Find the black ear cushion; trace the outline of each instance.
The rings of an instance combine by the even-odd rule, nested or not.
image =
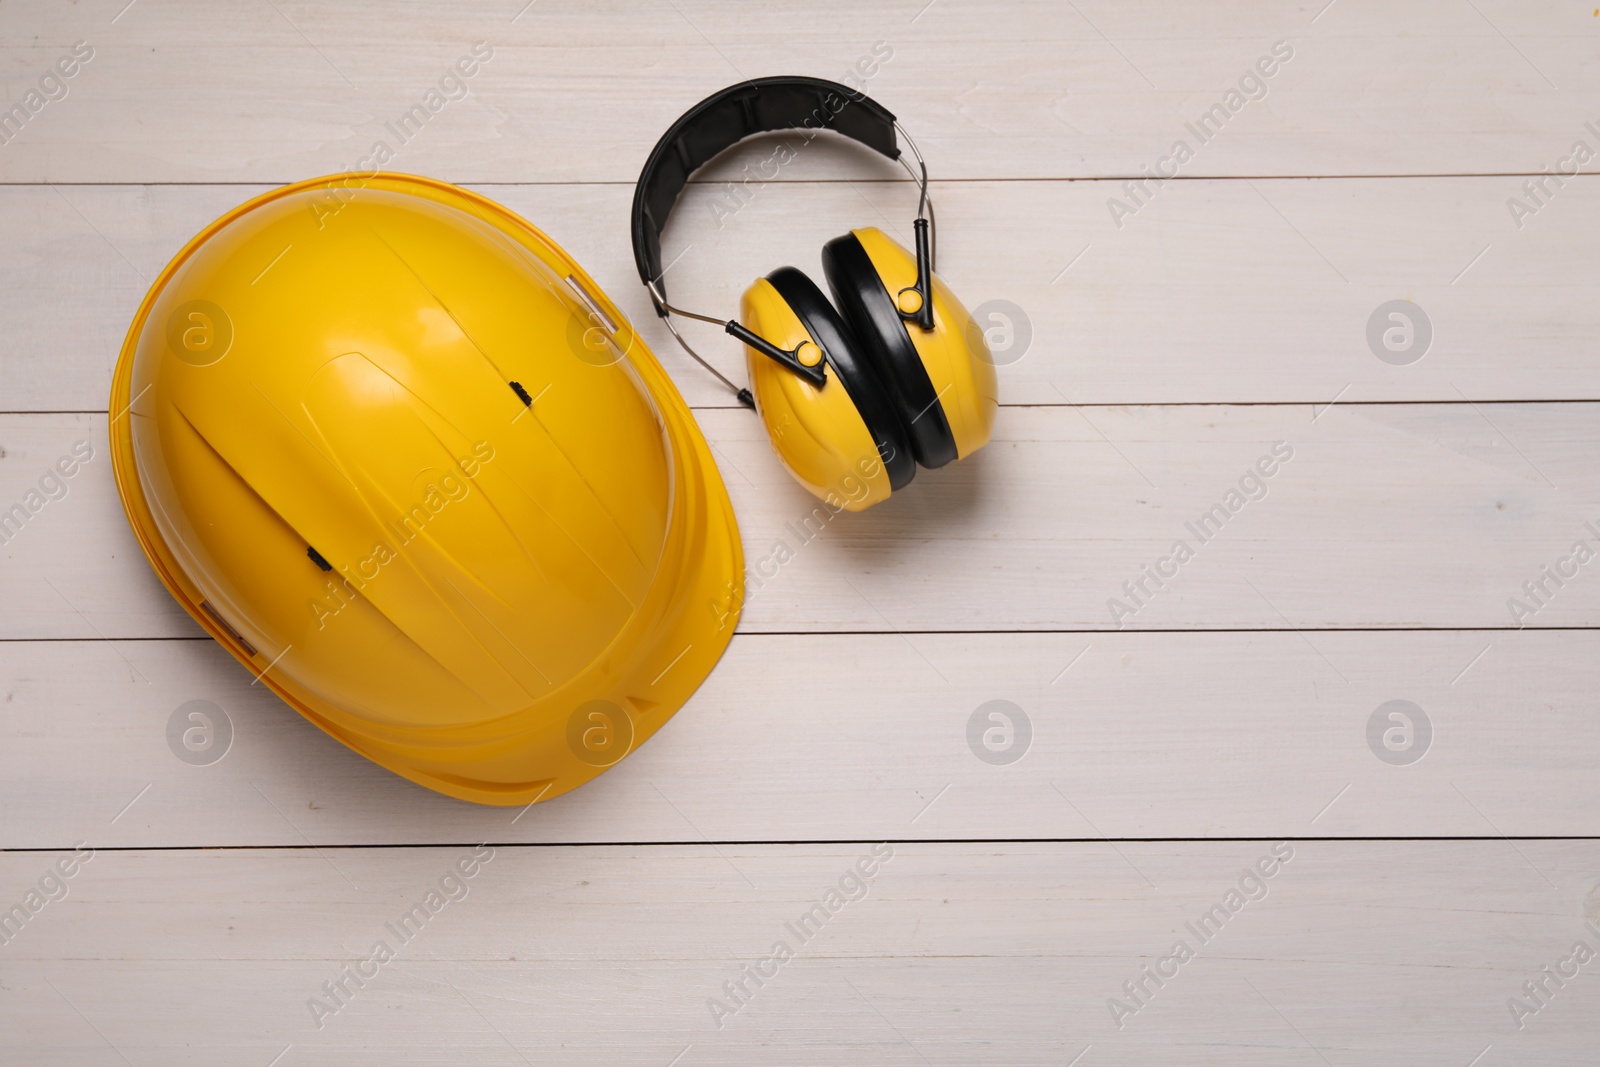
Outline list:
[[[887,385],[917,461],[923,467],[938,468],[958,458],[958,451],[948,419],[890,293],[857,237],[851,232],[827,242],[821,254],[825,275],[837,305]]]
[[[910,482],[915,474],[916,460],[903,432],[888,392],[862,351],[859,342],[816,284],[802,272],[792,267],[781,267],[766,276],[767,280],[794,311],[853,402],[876,446],[889,478],[891,491],[897,491]]]

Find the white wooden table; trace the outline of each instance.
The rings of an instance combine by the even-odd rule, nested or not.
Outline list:
[[[0,150],[0,507],[10,507],[81,440],[94,456],[0,553],[0,907],[42,888],[40,908],[0,949],[0,1064],[21,1064],[1183,1065],[1589,1065],[1600,1059],[1600,963],[1573,957],[1578,942],[1600,951],[1600,562],[1515,613],[1510,602],[1600,527],[1600,180],[1583,174],[1523,187],[1600,146],[1600,13],[1589,4],[1489,0],[818,4],[513,0],[325,5],[296,0],[26,0],[0,4],[0,103],[18,103],[81,40],[92,52]],[[196,229],[263,187],[350,166],[478,40],[494,55],[390,165],[467,184],[526,214],[575,254],[629,312],[687,394],[719,456],[752,560],[786,539],[795,557],[752,594],[730,651],[699,693],[650,744],[590,786],[524,813],[466,805],[422,791],[346,752],[256,685],[175,606],[142,560],[117,503],[106,452],[107,391],[122,333],[150,279]],[[810,500],[780,473],[756,422],[704,381],[652,317],[632,272],[625,213],[644,153],[681,109],[739,77],[789,72],[840,78],[879,41],[893,52],[866,84],[915,135],[935,174],[942,274],[971,306],[1015,306],[995,438],[987,450],[798,545],[790,529]],[[821,141],[718,227],[711,180],[691,188],[667,237],[676,294],[690,307],[732,307],[748,280],[786,262],[817,272],[821,243],[855,224],[909,228],[911,189],[888,163]],[[1280,441],[1293,458],[1119,628],[1107,606]],[[168,719],[191,699],[223,708],[234,734],[221,761],[191,766],[168,749]],[[1021,760],[987,763],[968,746],[969,718],[992,699],[1020,707],[1032,729]],[[493,857],[407,942],[388,927],[485,841]],[[1368,321],[1390,300],[1432,333],[1373,346]],[[1193,149],[1173,182],[1128,189],[1182,139]],[[1235,114],[1225,98],[1275,47],[1293,54],[1243,93]],[[1382,740],[1391,701],[1410,701],[1412,731]],[[1229,119],[1202,144],[1189,127],[1220,102]],[[701,337],[726,369],[741,364],[731,341]],[[758,146],[716,167],[721,181],[766,153]],[[803,939],[793,923],[821,903],[828,921]],[[864,896],[846,876],[878,847]],[[857,898],[826,912],[840,879]]]

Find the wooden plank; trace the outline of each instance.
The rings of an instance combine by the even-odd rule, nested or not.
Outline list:
[[[1600,736],[1593,695],[1600,683],[1592,632],[1530,630],[1506,633],[1469,632],[1025,635],[739,635],[699,693],[646,747],[587,787],[528,811],[475,807],[424,791],[353,754],[297,716],[210,641],[0,642],[0,847],[61,847],[83,837],[99,846],[178,847],[447,842],[818,841],[891,836],[941,839],[1228,837],[1315,833],[1324,836],[1590,834],[1600,789],[1592,763]],[[207,764],[182,761],[167,731],[194,701],[206,702],[220,739]],[[1368,730],[1407,725],[1378,710],[1395,699],[1415,703],[1413,733],[1390,738],[1408,764],[1386,763]],[[990,738],[1001,764],[980,758],[968,730],[1007,725],[979,709],[1006,700],[1013,733]]]
[[[1600,546],[1598,315],[1600,180],[1523,185],[1600,138],[1592,96],[1600,15],[1590,7],[1506,0],[1122,2],[758,6],[715,0],[646,5],[571,0],[232,5],[91,0],[0,9],[0,119],[77,40],[95,54],[0,154],[0,521],[22,502],[27,521],[0,539],[0,1065],[206,1063],[1072,1064],[1590,1064],[1600,984],[1540,972],[1600,942],[1595,628],[1600,596],[1586,563],[1557,583],[1577,541]],[[478,185],[567,245],[634,319],[695,406],[735,500],[751,570],[741,630],[707,683],[652,743],[585,789],[525,812],[452,802],[405,783],[322,736],[204,638],[157,584],[129,534],[109,476],[105,400],[121,336],[151,277],[207,221],[271,184],[355,165],[381,138],[397,151],[390,167]],[[1015,306],[1027,351],[1002,351],[1000,421],[991,447],[860,517],[819,511],[776,465],[757,423],[699,376],[641,299],[625,237],[631,182],[655,137],[689,103],[735,79],[785,69],[838,77],[877,49],[867,89],[897,112],[933,167],[942,274],[971,307]],[[790,262],[817,276],[820,245],[852,224],[906,230],[911,191],[898,168],[821,138],[729,215],[729,188],[775,141],[747,144],[690,188],[666,240],[673,297],[696,310],[732,310],[747,280]],[[390,128],[479,39],[495,52],[414,137]],[[1371,335],[1381,305],[1406,298],[1433,335],[1421,359],[1382,358]],[[1204,143],[1191,126],[1279,40],[1295,54]],[[232,724],[220,761],[182,760],[168,733],[194,700]],[[398,950],[335,1014],[317,1020],[309,1002],[384,937]],[[743,1004],[726,989],[783,938],[796,954]],[[1169,185],[1128,186],[1182,138],[1196,151]],[[1198,952],[1158,989],[1126,993],[1183,938]],[[877,841],[898,842],[860,890],[846,876]],[[991,701],[1010,702],[1011,744],[982,735]],[[743,354],[710,331],[690,336],[732,373]],[[97,851],[64,882],[48,874],[74,841]],[[480,840],[495,844],[470,880],[444,880]],[[420,901],[426,928],[403,941],[389,926]],[[1262,883],[1240,877],[1275,850],[1293,857]],[[57,484],[46,473],[77,446],[80,472]],[[1191,929],[1206,913],[1231,916],[1213,937]],[[805,913],[827,916],[815,937],[793,928]],[[1270,479],[1240,480],[1276,448]],[[1221,532],[1191,528],[1221,502]]]
[[[788,929],[870,852],[871,845],[593,849],[499,847],[403,945],[387,927],[427,895],[471,848],[97,853],[1,952],[7,1063],[219,1063],[470,1063],[889,1064],[1160,1064],[1462,1063],[1493,1047],[1483,1062],[1583,1063],[1591,1055],[1600,988],[1583,966],[1518,1031],[1506,1003],[1582,941],[1594,947],[1596,842],[1304,842],[1239,894],[1245,870],[1286,846],[1255,842],[1101,845],[895,845],[866,883],[804,943]],[[1117,1029],[1107,1003],[1184,940],[1195,952],[1147,1000]],[[782,940],[794,953],[719,1027],[707,1003]],[[307,1002],[383,940],[394,958],[367,967],[370,976],[318,1030]],[[44,874],[54,854],[0,855],[7,901]],[[1187,929],[1233,891],[1240,905],[1204,943]]]
[[[758,421],[741,409],[700,412],[739,515],[750,577],[742,626],[746,632],[1444,627],[1593,626],[1600,610],[1600,585],[1578,575],[1558,589],[1541,575],[1600,527],[1596,404],[1350,405],[1226,406],[1006,409],[987,450],[942,471],[924,471],[895,498],[867,513],[833,517],[780,470]],[[55,461],[81,439],[97,449],[60,501],[46,504],[0,551],[0,599],[28,608],[0,616],[0,637],[119,638],[189,636],[197,630],[158,585],[137,550],[111,483],[102,416],[92,415],[0,416],[0,503],[22,502]],[[1263,499],[1245,501],[1239,486],[1263,456],[1273,471]],[[1220,533],[1200,517],[1239,504]],[[1143,570],[1155,566],[1177,573],[1158,590]],[[1533,601],[1522,586],[1544,580],[1545,596]],[[1293,450],[1293,460],[1274,466],[1273,448]],[[1182,540],[1193,558],[1174,563],[1174,545]],[[1514,613],[1513,597],[1531,610]]]
[[[675,117],[705,94],[745,77],[791,70],[842,79],[878,48],[893,51],[864,84],[896,111],[946,178],[1135,176],[1186,136],[1198,147],[1188,175],[1535,173],[1583,135],[1597,28],[1589,10],[1571,4],[1342,2],[1336,9],[1250,0],[1175,12],[1162,3],[856,5],[842,1],[781,8],[720,1],[662,5],[484,2],[451,6],[448,17],[422,1],[389,5],[378,18],[362,6],[143,4],[124,12],[122,0],[11,12],[0,61],[9,100],[21,98],[75,40],[89,41],[95,56],[3,151],[6,181],[279,181],[348,166],[385,139],[411,170],[463,181],[632,181],[650,146]],[[408,142],[387,128],[433,88],[477,39],[493,48],[493,58],[467,81],[468,96],[443,104]],[[1210,142],[1201,146],[1184,127],[1227,96],[1280,39],[1295,51]]]
[[[1600,364],[1586,356],[1600,318],[1592,293],[1600,280],[1600,180],[1575,181],[1518,230],[1504,204],[1522,180],[1504,178],[1190,182],[1167,188],[1118,228],[1106,203],[1127,198],[1120,182],[953,182],[936,184],[942,274],[994,334],[1004,403],[1326,402],[1339,394],[1345,400],[1592,399],[1600,396]],[[116,353],[148,282],[197,230],[264,186],[0,187],[0,223],[11,238],[0,252],[0,311],[9,327],[0,344],[0,408],[9,411],[104,410]],[[733,315],[748,281],[790,262],[821,280],[820,247],[850,226],[878,225],[909,239],[912,189],[905,181],[802,182],[754,192],[742,210],[729,214],[727,186],[713,181],[690,188],[666,237],[672,296],[690,308]],[[653,314],[634,270],[626,230],[630,186],[485,186],[481,189],[550,231],[586,266],[635,322],[693,404],[727,405],[728,395],[682,353]],[[1431,340],[1417,362],[1393,366],[1374,355],[1367,327],[1379,305],[1398,299],[1414,300],[1431,327]],[[690,324],[691,341],[736,379],[744,377],[742,348],[712,328]],[[836,146],[809,151],[839,176],[853,176],[856,155]],[[772,149],[755,147],[716,172],[727,180]]]

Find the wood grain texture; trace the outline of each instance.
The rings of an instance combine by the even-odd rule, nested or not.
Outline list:
[[[63,99],[47,105],[1,153],[6,181],[284,181],[347,167],[386,138],[408,169],[459,181],[632,181],[659,132],[695,100],[739,78],[785,69],[842,78],[881,40],[894,54],[865,84],[892,107],[945,177],[1065,178],[1137,175],[1226,94],[1279,39],[1295,54],[1185,169],[1190,176],[1525,173],[1557,158],[1595,115],[1590,90],[1600,23],[1578,4],[1428,1],[1401,6],[1366,0],[1280,4],[1259,0],[1179,9],[1160,2],[853,4],[840,0],[790,9],[722,1],[649,4],[498,0],[444,7],[418,0],[372,8],[290,2],[255,6],[142,2],[119,16],[126,0],[7,10],[0,71],[20,96],[74,40],[88,40],[96,52]],[[443,107],[410,143],[400,144],[384,125],[420,101],[476,39],[489,43],[495,55],[470,81],[471,95]]]
[[[1594,756],[1600,741],[1593,696],[1600,683],[1590,631],[1025,635],[739,635],[707,683],[651,742],[588,787],[528,810],[486,808],[440,798],[381,769],[321,733],[261,687],[212,641],[0,642],[0,847],[63,847],[81,838],[100,846],[134,847],[551,842],[825,841],[858,839],[1205,838],[1289,834],[1300,836],[1581,835],[1590,832],[1600,791]],[[192,767],[169,751],[168,721],[192,700],[211,701],[231,722],[232,744],[215,764]],[[1369,723],[1381,705],[1400,698],[1418,704],[1432,727],[1415,764],[1390,766],[1369,750]],[[969,721],[991,700],[1010,701],[1027,720],[1004,746],[1017,762],[992,766],[969,748]]]
[[[95,54],[0,151],[0,520],[81,440],[95,457],[0,544],[0,1065],[369,1064],[910,1065],[1592,1065],[1600,987],[1591,961],[1518,1022],[1508,1006],[1583,941],[1600,951],[1596,563],[1552,581],[1579,539],[1600,545],[1599,180],[1542,181],[1581,140],[1600,147],[1594,5],[1477,0],[1258,0],[750,5],[731,0],[208,4],[192,0],[0,4],[0,119],[77,40]],[[105,397],[127,324],[153,276],[203,224],[273,184],[355,166],[382,139],[396,168],[473,185],[539,224],[583,263],[630,316],[695,407],[734,500],[751,570],[741,630],[705,686],[649,744],[588,787],[527,811],[473,807],[424,792],[346,751],[260,687],[170,601],[132,541],[109,472]],[[631,184],[659,132],[692,101],[741,77],[788,70],[840,77],[878,46],[867,90],[895,110],[933,168],[942,274],[971,308],[1010,312],[1029,340],[1001,353],[1001,411],[992,445],[862,515],[828,516],[782,474],[757,423],[695,371],[642,300],[625,236]],[[729,215],[729,189],[776,139],[731,152],[688,189],[665,239],[673,297],[696,310],[731,311],[749,280],[789,262],[819,277],[820,245],[852,225],[906,231],[912,190],[897,167],[821,138]],[[190,766],[169,750],[168,721],[189,700],[213,701],[234,727],[220,762]],[[1375,309],[1403,298],[1427,315],[1434,337],[1419,362],[1384,363],[1367,336]],[[994,699],[1014,703],[1032,732],[1020,761],[985,763],[968,738],[973,713]],[[1419,762],[1386,763],[1371,723],[1392,700],[1414,701],[1433,731]],[[865,892],[804,939],[788,927],[828,897],[875,841],[896,842]],[[1206,943],[1190,929],[1284,838],[1294,857]],[[307,1003],[383,937],[398,953],[319,1029]],[[391,129],[479,39],[494,53],[414,136]],[[1294,53],[1211,137],[1190,128],[1280,41]],[[796,955],[719,1026],[710,1001],[783,938]],[[1183,938],[1198,952],[1118,1026],[1108,1003]],[[404,944],[386,927],[432,891],[457,892]],[[1193,151],[1174,182],[1130,187],[1183,139]],[[737,378],[742,353],[709,329],[690,336]],[[480,841],[496,849],[470,882],[440,881]],[[75,842],[98,851],[63,884],[46,876]],[[1276,447],[1293,450],[1258,491],[1240,479]],[[1218,503],[1230,510],[1219,534],[1189,528]],[[1180,538],[1194,554],[1155,583]]]
[[[1600,398],[1600,365],[1588,355],[1600,327],[1600,180],[1580,178],[1518,230],[1504,204],[1524,179],[1500,178],[1187,181],[1166,188],[1118,228],[1106,206],[1111,197],[1128,203],[1120,182],[936,182],[941,273],[992,333],[998,350],[1003,404],[1262,402],[1572,399]],[[0,251],[0,407],[7,411],[104,410],[114,360],[145,287],[196,231],[266,186],[0,186],[0,221],[10,238]],[[772,148],[737,153],[687,192],[666,235],[671,295],[690,308],[733,315],[745,285],[779,266],[793,263],[821,281],[821,245],[852,226],[880,226],[910,244],[911,186],[854,150],[819,142],[804,152],[836,180],[759,188],[737,213],[724,183]],[[588,269],[634,321],[692,404],[726,406],[731,398],[681,352],[651,311],[633,265],[626,227],[631,186],[518,185],[480,188],[544,228]],[[1431,323],[1432,341],[1421,360],[1403,367],[1383,363],[1368,346],[1368,321],[1380,303],[1412,299]],[[742,349],[712,328],[689,324],[688,337],[733,378],[744,378]],[[1015,305],[1009,336],[996,301]]]
[[[11,1018],[0,1064],[237,1063],[488,1064],[890,1064],[1119,1064],[1467,1063],[1486,1049],[1499,1063],[1586,1064],[1600,988],[1584,968],[1518,1031],[1505,1002],[1581,940],[1597,941],[1585,924],[1600,855],[1594,842],[1305,842],[1204,945],[1186,927],[1224,899],[1273,841],[1219,844],[903,845],[875,869],[864,898],[842,905],[804,944],[785,927],[820,902],[871,846],[607,848],[502,848],[404,945],[385,927],[423,898],[470,848],[98,853],[0,954]],[[1197,952],[1118,1030],[1106,1002],[1181,939]],[[385,939],[396,954],[318,1030],[306,1001]],[[795,954],[718,1029],[707,1002],[784,940]],[[8,885],[36,879],[56,856],[38,853],[0,857]]]
[[[1600,526],[1600,419],[1594,404],[1337,405],[1006,409],[986,450],[940,471],[926,471],[890,501],[866,513],[834,517],[782,474],[758,421],[737,408],[700,412],[738,513],[750,577],[741,627],[747,632],[848,632],[1070,630],[1589,626],[1596,617],[1600,586],[1583,570],[1536,605],[1522,589]],[[60,501],[45,505],[0,551],[0,596],[27,609],[0,616],[0,637],[130,638],[188,636],[197,632],[141,559],[111,482],[99,415],[0,415],[0,502],[20,501],[55,460],[82,439],[98,450]],[[1266,497],[1245,501],[1239,483],[1276,447],[1294,451],[1263,484]],[[1161,589],[1143,576],[1180,541],[1194,554]],[[1241,504],[1221,529],[1196,525],[1211,508]],[[1511,610],[1512,597],[1539,609],[1525,616]],[[1142,580],[1145,597],[1122,585]]]

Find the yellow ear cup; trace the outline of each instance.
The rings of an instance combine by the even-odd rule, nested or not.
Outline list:
[[[932,281],[935,330],[924,331],[911,322],[905,326],[949,422],[960,459],[981,448],[989,440],[997,406],[997,384],[993,365],[986,351],[975,350],[973,338],[982,338],[968,311],[936,275]],[[897,294],[897,304],[907,315],[916,312],[920,299],[914,288],[917,273],[915,255],[877,228],[869,227],[851,231],[862,245],[889,294]]]
[[[811,494],[847,511],[861,511],[891,495],[890,480],[868,427],[851,396],[830,366],[825,384],[819,389],[765,355],[747,347],[747,361],[752,392],[779,460]],[[744,292],[741,302],[741,322],[756,334],[789,351],[801,345],[801,362],[814,353],[819,361],[823,354],[795,311],[767,278],[758,279]]]

